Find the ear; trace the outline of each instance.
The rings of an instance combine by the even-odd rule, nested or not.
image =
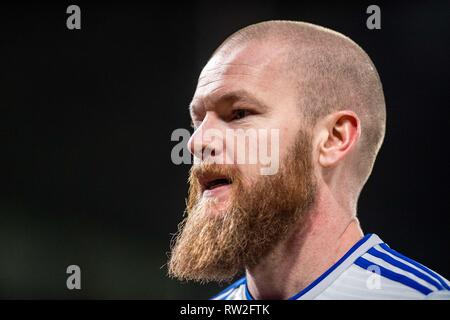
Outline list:
[[[353,148],[360,137],[361,133],[360,121],[357,115],[352,111],[345,110],[333,113],[324,118],[322,123],[321,136],[322,137],[319,146],[319,156],[318,160],[321,166],[326,167],[332,167],[339,163]]]

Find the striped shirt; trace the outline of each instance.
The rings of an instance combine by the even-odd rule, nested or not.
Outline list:
[[[375,234],[368,234],[354,245],[344,256],[308,286],[288,299],[299,300],[310,299],[324,300],[331,299],[335,300],[344,299],[450,299],[450,282],[432,270],[392,249]],[[254,300],[247,286],[247,278],[243,277],[212,298],[214,300]]]

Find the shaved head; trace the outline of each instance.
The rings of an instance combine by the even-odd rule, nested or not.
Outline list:
[[[380,80],[374,66],[365,52],[350,39],[333,31],[306,23],[283,21],[270,21],[249,26],[232,35],[215,51],[202,71],[190,107],[191,117],[195,130],[188,144],[190,152],[202,160],[191,169],[189,198],[186,217],[174,242],[169,267],[170,274],[184,280],[221,281],[229,279],[245,269],[253,269],[277,256],[276,251],[285,245],[289,248],[300,236],[322,232],[326,234],[342,233],[355,218],[358,196],[371,171],[385,132],[385,104]],[[268,176],[260,175],[261,163],[235,163],[225,166],[215,161],[235,150],[234,139],[219,134],[213,138],[207,136],[211,130],[220,133],[231,131],[243,139],[239,150],[260,151],[269,146],[276,146],[277,152],[271,152],[279,161],[279,172]],[[245,142],[245,130],[276,131],[276,137],[268,143],[261,138],[258,145]],[[331,221],[329,230],[324,225],[324,221]],[[325,213],[325,218],[316,218]],[[315,219],[320,222],[313,226]]]
[[[371,173],[375,159],[384,138],[386,118],[385,102],[381,81],[374,65],[368,55],[353,41],[347,37],[332,30],[308,23],[289,21],[268,21],[248,26],[238,31],[226,39],[215,51],[212,56],[229,54],[239,47],[254,43],[259,43],[280,48],[283,52],[282,74],[289,78],[296,88],[299,109],[306,123],[312,127],[320,119],[333,112],[341,110],[353,110],[361,121],[361,138],[356,147],[358,155],[355,162],[352,166],[354,170],[354,192],[358,195]]]

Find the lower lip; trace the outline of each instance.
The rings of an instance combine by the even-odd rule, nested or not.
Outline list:
[[[209,189],[204,191],[203,193],[203,197],[214,197],[219,198],[226,194],[231,188],[231,185],[222,185],[213,189]]]

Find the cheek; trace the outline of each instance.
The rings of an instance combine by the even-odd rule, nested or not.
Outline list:
[[[284,159],[287,156],[298,137],[300,126],[293,118],[291,121],[286,120],[283,124],[280,125],[279,134],[279,151],[280,159]]]
[[[235,166],[239,169],[239,171],[242,184],[243,187],[246,188],[251,187],[252,184],[256,182],[260,175],[260,165],[256,164],[240,164]]]

